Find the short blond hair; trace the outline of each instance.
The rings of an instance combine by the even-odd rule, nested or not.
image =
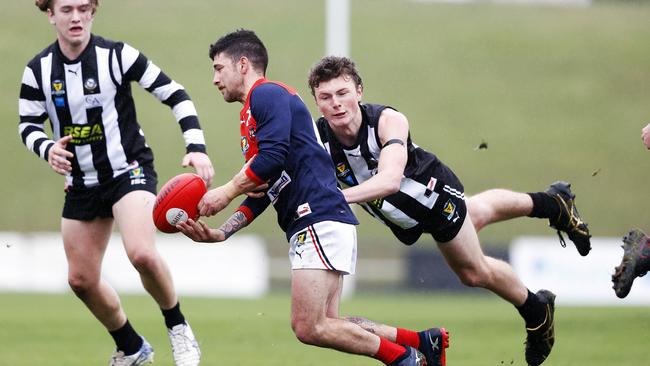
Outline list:
[[[52,5],[53,7],[54,0],[35,0],[35,5],[42,11],[46,13],[48,9],[52,10]],[[90,2],[93,7],[93,14],[99,5],[99,0],[90,0]]]

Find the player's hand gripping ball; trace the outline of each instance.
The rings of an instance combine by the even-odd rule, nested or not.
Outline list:
[[[197,220],[199,215],[197,206],[203,196],[208,191],[205,183],[198,175],[191,173],[184,173],[174,177],[164,184],[157,196],[153,212],[153,219],[156,227],[161,231],[167,233],[174,233],[180,231],[175,227],[178,223],[186,221],[189,218]]]

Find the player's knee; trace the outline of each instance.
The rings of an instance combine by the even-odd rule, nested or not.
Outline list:
[[[321,332],[319,326],[302,321],[292,321],[292,328],[295,335],[297,339],[301,342],[305,344],[314,345],[319,345],[321,337],[320,336]]]
[[[92,288],[99,282],[83,275],[70,275],[68,278],[68,284],[71,289],[77,296],[82,297]]]
[[[129,254],[129,258],[132,264],[140,273],[147,272],[153,272],[156,267],[157,267],[159,259],[155,252],[147,250],[136,250]]]
[[[485,274],[481,271],[474,268],[467,268],[457,272],[458,277],[462,283],[466,286],[471,287],[484,287],[486,282],[485,279]]]

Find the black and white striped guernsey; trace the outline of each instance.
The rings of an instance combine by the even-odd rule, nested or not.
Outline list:
[[[359,203],[366,211],[389,227],[400,240],[408,244],[414,243],[423,231],[428,232],[426,226],[431,220],[433,207],[443,191],[464,201],[464,193],[449,186],[433,175],[442,164],[436,156],[414,144],[409,135],[407,145],[408,158],[399,191],[386,197],[369,202]],[[343,146],[337,139],[324,117],[319,118],[316,122],[318,133],[325,148],[329,153],[335,165],[338,181],[344,188],[357,185],[371,178],[377,171],[381,145],[378,133],[378,121],[383,110],[390,107],[373,104],[361,104],[362,123],[354,146]]]
[[[74,136],[67,149],[75,155],[72,161],[72,172],[66,176],[67,183],[77,187],[91,187],[105,182],[138,166],[149,165],[153,163],[153,153],[147,144],[142,130],[137,120],[134,102],[131,91],[131,82],[135,81],[171,109],[182,130],[187,152],[205,152],[205,142],[194,105],[182,86],[169,78],[153,63],[137,50],[125,43],[111,41],[98,36],[92,35],[88,46],[76,60],[68,60],[61,51],[56,41],[32,59],[24,69],[19,102],[20,123],[19,130],[23,143],[32,151],[47,161],[49,150],[57,139],[67,135]],[[45,133],[44,123],[49,117],[52,134],[52,139]]]

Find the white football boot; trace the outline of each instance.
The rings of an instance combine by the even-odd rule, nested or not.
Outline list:
[[[188,323],[184,323],[175,326],[168,330],[168,334],[172,348],[173,357],[176,366],[197,366],[200,362],[201,352],[198,344],[190,326]]]
[[[135,354],[131,355],[124,355],[124,351],[116,351],[113,355],[109,364],[109,366],[138,366],[143,365],[149,363],[153,363],[154,353],[152,346],[143,338],[143,343],[140,349]]]

